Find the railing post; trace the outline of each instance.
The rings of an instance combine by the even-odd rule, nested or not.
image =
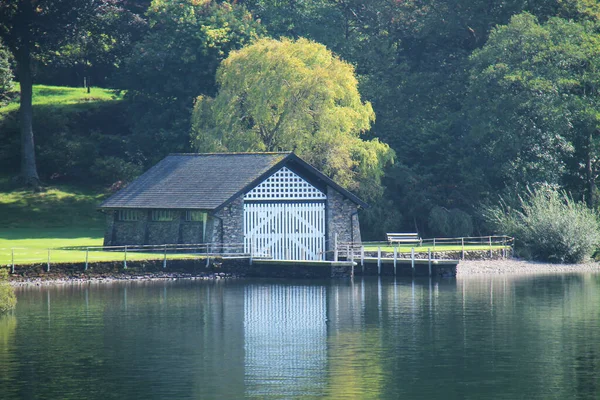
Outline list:
[[[127,269],[127,246],[125,246],[124,249],[124,269]]]
[[[415,257],[414,248],[415,247],[411,248],[411,266],[414,274],[415,266]]]
[[[397,246],[395,246],[394,249],[394,255],[393,253],[394,260],[393,258],[394,274],[396,277],[397,273]]]
[[[11,273],[14,274],[15,272],[14,255],[14,248],[11,248]]]
[[[89,247],[86,247],[86,251],[85,266],[84,270],[88,271],[88,261]]]
[[[493,256],[492,245],[492,239],[490,235],[489,237],[489,244],[490,258],[494,257]]]
[[[363,270],[363,274],[364,272],[364,247],[365,246],[361,245],[361,266]]]
[[[166,269],[167,263],[167,246],[168,245],[164,244],[164,250],[163,265],[163,269]]]
[[[465,252],[464,245],[464,237],[462,237],[461,240],[462,253],[461,257],[464,261]]]
[[[381,247],[378,247],[377,258],[378,275],[381,275]]]
[[[50,272],[50,248],[48,248],[47,257],[47,272]]]
[[[346,260],[349,260],[350,258],[350,246],[348,243],[346,246]]]

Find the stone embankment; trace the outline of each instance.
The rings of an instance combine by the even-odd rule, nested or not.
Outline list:
[[[167,269],[163,268],[163,260],[133,261],[128,262],[128,268],[124,269],[123,262],[103,262],[89,263],[88,268],[82,263],[63,263],[51,265],[49,272],[46,264],[35,264],[15,267],[15,273],[10,275],[10,282],[12,286],[66,284],[119,282],[149,280],[169,280],[180,279],[217,280],[238,277],[244,275],[244,268],[248,264],[239,260],[228,260],[227,268],[223,268],[221,259],[211,259],[208,267],[205,260],[169,260]]]
[[[565,273],[600,272],[600,263],[591,261],[579,264],[552,264],[512,259],[504,260],[486,260],[482,261],[468,260],[462,261],[458,264],[457,271],[457,276],[466,276],[484,274],[552,274]]]
[[[465,250],[463,255],[463,251],[436,251],[431,254],[432,259],[453,260],[499,260],[511,257],[511,251],[510,247],[505,249],[483,250],[474,250],[476,251]],[[417,259],[428,259],[429,255],[427,252],[415,252],[414,257]],[[411,257],[411,253],[398,253],[396,257],[406,259]],[[382,257],[387,258],[393,258],[393,252],[382,252]],[[364,256],[377,257],[377,252],[370,252]]]

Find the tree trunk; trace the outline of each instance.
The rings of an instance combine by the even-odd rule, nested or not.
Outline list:
[[[36,165],[33,129],[32,87],[32,77],[30,51],[27,45],[23,45],[19,52],[17,59],[17,70],[20,83],[20,108],[19,112],[21,136],[21,169],[20,176],[26,185],[33,187],[35,190],[39,188],[40,183]]]

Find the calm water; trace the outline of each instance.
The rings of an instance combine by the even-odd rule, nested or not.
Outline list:
[[[0,399],[294,399],[327,398],[388,399],[541,399],[600,398],[600,275],[580,275],[523,277],[499,276],[441,280],[411,280],[377,279],[325,282],[292,281],[162,282],[19,289],[15,315],[0,317]]]

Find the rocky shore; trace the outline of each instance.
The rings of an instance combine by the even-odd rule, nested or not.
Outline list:
[[[463,276],[483,274],[549,274],[568,273],[591,272],[600,272],[600,263],[591,261],[579,264],[553,264],[543,263],[513,259],[506,259],[504,260],[466,260],[459,263],[457,269],[457,276]]]
[[[153,273],[140,275],[126,274],[121,274],[94,276],[68,276],[57,278],[47,279],[39,278],[28,278],[16,280],[11,280],[10,283],[13,287],[63,285],[68,284],[86,284],[109,283],[122,282],[145,281],[159,281],[185,279],[188,280],[219,280],[237,278],[236,275],[229,273],[218,273],[196,274],[172,272],[174,273]]]

